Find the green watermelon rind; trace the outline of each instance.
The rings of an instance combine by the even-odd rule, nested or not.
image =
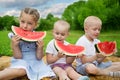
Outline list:
[[[73,53],[75,54],[67,52],[59,47],[57,44],[57,43],[56,39],[54,45],[56,50],[62,52],[63,52],[63,54],[70,56],[76,56],[84,54],[85,48],[83,46],[84,50],[78,53]]]
[[[20,36],[22,40],[30,42],[35,42],[39,40],[44,39],[46,35],[46,31],[42,31],[44,32],[44,35],[42,37],[35,39],[30,39],[23,37],[19,35]],[[13,28],[18,26],[13,26],[13,24],[11,28],[15,35],[18,35],[15,30],[15,29]]]
[[[116,51],[109,53],[110,54],[103,52],[105,51],[101,51],[101,49],[100,49],[98,44],[95,44],[95,46],[96,52],[100,53],[104,56],[110,56],[116,53],[117,52],[116,45],[116,41],[113,41],[113,42],[115,45],[115,49]]]

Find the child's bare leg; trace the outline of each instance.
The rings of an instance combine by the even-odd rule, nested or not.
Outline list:
[[[59,80],[70,80],[67,76],[67,74],[62,68],[58,67],[54,67],[53,70],[58,76],[59,78]]]
[[[116,77],[120,77],[120,62],[113,62],[111,67],[109,68],[110,70],[108,76]]]
[[[82,80],[88,80],[90,79],[86,76],[83,76],[79,74],[71,67],[67,67],[66,70],[67,73],[69,77],[73,80],[79,80],[80,78],[81,77],[85,77],[80,79]]]
[[[102,75],[107,76],[120,77],[120,71],[119,73],[120,69],[120,62],[113,62],[111,66],[107,68],[103,69],[99,69],[98,67],[98,73],[95,75]]]
[[[120,71],[120,62],[113,62],[111,66],[105,69],[107,71],[111,72]]]
[[[85,70],[86,68],[86,72],[89,74],[98,75],[96,74],[100,71],[99,70],[94,64],[87,64]]]
[[[72,80],[76,80],[83,75],[78,74],[72,67],[68,67],[67,66],[66,71],[68,75]]]
[[[0,71],[0,80],[9,80],[17,77],[24,76],[26,73],[27,72],[23,69],[19,69],[11,68],[7,68],[2,71]]]

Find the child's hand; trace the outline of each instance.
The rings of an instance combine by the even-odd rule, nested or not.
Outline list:
[[[63,57],[64,55],[62,51],[59,51],[57,55],[59,58]]]
[[[12,45],[17,46],[19,44],[21,37],[17,35],[16,35],[14,36],[13,36],[11,40],[12,40]]]
[[[115,48],[113,53],[116,53],[117,51],[117,49]]]
[[[97,58],[97,62],[100,63],[107,57],[105,55],[104,57],[101,53],[97,53],[99,54],[96,54]]]
[[[98,53],[96,54],[97,58],[105,58],[107,56],[105,56],[100,53]]]
[[[38,40],[36,43],[38,47],[39,48],[43,48],[44,47],[44,43],[43,40]]]
[[[85,55],[84,54],[81,54],[77,55],[77,58],[81,58]]]

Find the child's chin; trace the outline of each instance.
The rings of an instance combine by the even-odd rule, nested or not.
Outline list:
[[[96,36],[92,39],[97,39],[99,37],[97,36]]]

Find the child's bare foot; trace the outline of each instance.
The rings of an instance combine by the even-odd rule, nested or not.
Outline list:
[[[116,77],[120,77],[120,71],[116,71],[118,72],[111,72],[110,71],[109,76]]]

